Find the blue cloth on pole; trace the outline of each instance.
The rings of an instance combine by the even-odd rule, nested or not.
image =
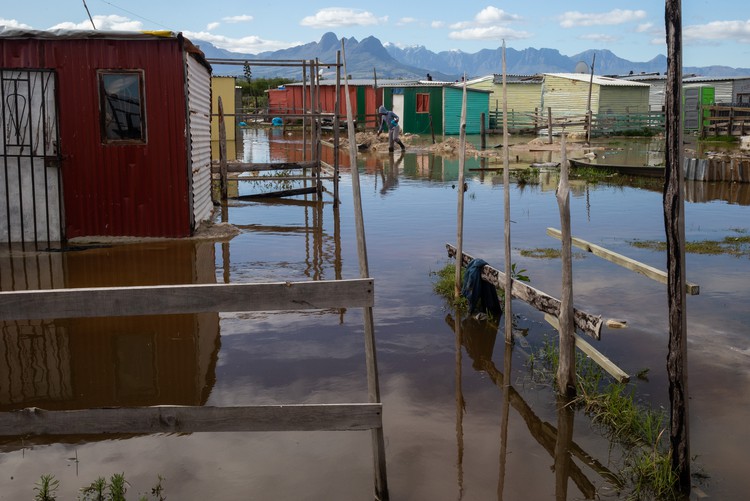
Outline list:
[[[482,311],[498,319],[502,316],[502,309],[495,286],[487,282],[482,279],[482,268],[489,263],[481,259],[474,259],[469,262],[463,276],[461,293],[467,300],[469,304],[470,314]]]

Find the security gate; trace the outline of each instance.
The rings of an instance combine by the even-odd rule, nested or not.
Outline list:
[[[64,237],[62,227],[61,185],[58,119],[55,88],[56,74],[51,70],[24,70],[0,69],[0,86],[2,133],[0,144],[0,241],[42,244],[61,241]]]

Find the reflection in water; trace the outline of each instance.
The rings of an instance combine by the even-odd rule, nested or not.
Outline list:
[[[7,321],[0,324],[0,412],[35,406],[52,410],[65,410],[117,406],[188,405],[204,405],[215,382],[215,369],[220,342],[218,313],[106,318],[51,319],[39,321]],[[67,252],[7,253],[0,257],[0,283],[5,290],[209,283],[215,282],[214,242],[181,242],[123,245]]]
[[[453,317],[449,315],[444,319],[454,332],[457,339],[472,359],[472,367],[477,371],[484,372],[503,393],[504,403],[501,436],[501,451],[499,459],[498,500],[503,499],[507,454],[507,429],[508,423],[507,408],[510,404],[522,417],[531,435],[548,453],[555,463],[556,481],[556,495],[558,500],[566,499],[568,478],[572,479],[585,499],[594,499],[596,495],[596,488],[572,459],[571,453],[607,481],[617,486],[622,487],[616,476],[598,461],[584,451],[572,441],[574,412],[571,407],[563,402],[558,404],[558,429],[540,419],[523,398],[507,381],[505,374],[498,369],[492,360],[492,355],[497,332],[497,325],[487,321],[480,321],[470,316],[457,325]],[[459,458],[463,457],[463,428],[459,424],[465,405],[462,394],[457,389],[457,425],[459,452]],[[510,364],[512,345],[507,344],[504,360],[507,375],[510,370]],[[457,365],[456,376],[460,374],[460,355],[456,356]],[[463,492],[462,476],[459,475],[459,489]]]

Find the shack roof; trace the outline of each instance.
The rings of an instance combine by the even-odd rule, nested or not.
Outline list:
[[[543,75],[539,74],[530,75],[526,74],[506,74],[506,83],[519,84],[541,84],[543,80]],[[494,77],[493,83],[498,84],[502,84],[502,74],[495,74]]]
[[[59,29],[51,30],[11,29],[5,28],[0,31],[0,39],[16,39],[71,40],[93,39],[106,40],[152,40],[175,39],[182,40],[186,51],[196,57],[201,64],[211,71],[211,67],[202,51],[188,39],[183,37],[182,33],[176,33],[168,30],[154,31],[115,31],[93,30],[79,30]]]
[[[358,86],[363,87],[372,86],[376,83],[374,79],[348,79],[348,85],[353,86]],[[416,81],[414,80],[389,80],[385,79],[383,80],[377,79],[377,86],[380,87],[398,84],[402,85],[406,83],[410,84]],[[325,80],[321,80],[317,83],[321,86],[332,86],[336,85],[335,79],[327,79]],[[302,86],[303,82],[295,82],[284,84],[286,87],[293,86]],[[344,77],[340,79],[340,85],[343,87],[345,83]]]
[[[595,84],[602,86],[637,87],[648,87],[650,84],[628,80],[614,78],[594,75],[593,78],[590,74],[574,73],[546,73],[543,75],[557,77],[584,82],[587,83],[591,81]]]

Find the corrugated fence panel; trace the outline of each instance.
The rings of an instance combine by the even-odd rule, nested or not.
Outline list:
[[[192,168],[191,173],[193,205],[192,209],[195,228],[203,221],[210,219],[213,208],[211,196],[211,123],[211,80],[209,71],[192,56],[188,56],[187,65],[190,150]]]

